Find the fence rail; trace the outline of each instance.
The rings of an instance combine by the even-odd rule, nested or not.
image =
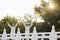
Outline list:
[[[20,33],[20,31],[19,27],[17,33],[13,34],[9,33],[11,34],[7,34],[6,31],[6,29],[4,29],[3,34],[0,34],[0,40],[56,40],[60,38],[60,32],[55,32],[55,28],[53,24],[51,31],[52,32],[41,32],[37,33],[36,30],[36,28],[34,26],[33,33]],[[29,30],[28,29],[28,31],[29,31]]]

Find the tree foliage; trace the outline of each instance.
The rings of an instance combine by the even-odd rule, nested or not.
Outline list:
[[[20,28],[20,32],[23,33],[25,32],[25,28],[23,24],[22,21],[17,19],[17,18],[14,17],[11,17],[11,16],[5,16],[3,19],[1,19],[1,21],[0,21],[0,33],[3,33],[4,28],[6,28],[6,31],[7,33],[10,33],[11,29],[7,24],[8,21],[10,25],[14,24],[15,25],[16,23],[18,23],[17,27],[17,26],[15,31],[17,33],[17,29]],[[26,18],[27,21],[30,22],[31,21],[30,16],[27,17],[27,16],[24,16],[24,18]],[[32,28],[33,29],[33,28]],[[33,30],[32,31],[33,31]]]
[[[53,0],[52,4],[53,3],[54,4],[54,8],[49,8],[49,1],[48,3],[43,0],[41,0],[42,5],[41,3],[40,6],[35,6],[34,8],[36,13],[37,11],[38,15],[39,13],[40,15],[45,21],[46,22],[51,25],[55,25],[57,31],[60,31],[60,0]]]

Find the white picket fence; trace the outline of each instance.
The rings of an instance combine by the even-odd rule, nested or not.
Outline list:
[[[4,27],[4,31],[3,34],[0,34],[0,40],[11,40],[9,39],[14,40],[47,40],[45,39],[50,40],[58,40],[56,39],[60,38],[60,32],[55,32],[55,28],[53,24],[51,31],[52,32],[41,32],[37,33],[36,30],[36,28],[34,26],[33,33],[20,33],[20,31],[19,27],[17,33],[13,34],[6,34],[6,29]],[[29,30],[28,29],[28,31],[29,31]]]

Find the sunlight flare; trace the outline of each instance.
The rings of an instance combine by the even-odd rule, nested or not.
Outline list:
[[[54,8],[54,4],[52,3],[50,3],[49,6],[52,10]]]
[[[49,0],[44,0],[45,2],[49,2]]]

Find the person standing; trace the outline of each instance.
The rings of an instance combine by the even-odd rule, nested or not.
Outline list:
[[[8,26],[11,28],[11,32],[9,33],[14,34],[15,34],[15,30],[17,26],[17,23],[15,26],[14,24],[10,25],[7,21]]]

